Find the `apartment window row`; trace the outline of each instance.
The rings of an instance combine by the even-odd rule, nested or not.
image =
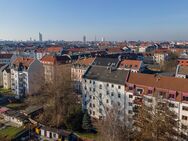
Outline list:
[[[188,120],[188,117],[183,115],[182,116],[182,120]]]
[[[118,98],[121,98],[121,94],[119,92],[118,94]],[[114,96],[114,92],[111,92],[111,96],[113,97]],[[106,93],[106,95],[109,95],[110,94],[108,90]]]
[[[118,89],[121,89],[121,87],[122,86],[118,85]],[[114,88],[114,84],[111,84],[111,87]],[[106,86],[109,87],[109,84],[107,82]]]
[[[188,107],[186,106],[182,106],[182,110],[187,111],[188,111]]]

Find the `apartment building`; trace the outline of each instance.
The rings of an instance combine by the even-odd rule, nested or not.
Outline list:
[[[138,106],[143,103],[148,106],[151,107],[155,104],[159,97],[162,103],[167,105],[175,114],[174,120],[179,121],[180,121],[181,126],[180,127],[181,131],[187,135],[187,131],[184,131],[185,127],[187,127],[188,125],[188,86],[187,88],[188,80],[186,79],[177,78],[171,77],[167,77],[155,75],[136,73],[130,73],[129,78],[126,83],[125,86],[125,90],[127,95],[130,95],[127,97],[132,97],[128,99],[132,104],[133,105],[132,109],[133,113],[134,113]]]
[[[81,90],[81,83],[83,74],[85,73],[88,68],[93,62],[95,59],[96,58],[83,58],[78,60],[72,65],[71,70],[71,80],[75,81],[74,82],[74,87],[79,93]]]
[[[43,65],[44,69],[44,78],[45,82],[54,82],[55,79],[59,72],[59,70],[62,66],[63,65],[68,64],[72,61],[71,60],[70,56],[65,55],[65,56],[49,55],[45,55],[44,58],[43,56],[41,60],[40,60]]]
[[[168,53],[166,49],[162,49],[160,50],[156,50],[154,54],[154,58],[155,62],[161,65],[165,64],[164,63],[168,58]]]
[[[188,83],[188,79],[177,78],[173,77],[168,77],[156,75],[137,73],[125,70],[121,70],[111,66],[106,67],[99,65],[94,64],[104,64],[99,62],[91,65],[83,76],[82,85],[82,102],[83,110],[87,110],[91,117],[95,118],[100,119],[104,117],[108,114],[109,109],[113,108],[117,106],[120,114],[129,116],[127,118],[134,120],[132,118],[137,111],[139,106],[143,104],[149,107],[155,105],[158,97],[159,97],[161,101],[169,107],[175,114],[174,120],[179,121],[181,125],[180,128],[183,134],[187,134],[187,129],[185,132],[185,127],[188,127],[188,89],[187,85]]]
[[[4,68],[3,73],[3,88],[8,89],[12,88],[11,87],[11,76],[10,69],[10,65],[8,65]]]
[[[37,92],[40,87],[40,85],[43,81],[43,68],[42,64],[36,59],[19,57],[15,59],[16,60],[12,63],[11,70],[11,88],[14,94],[16,94],[17,98],[24,97],[22,96],[27,96],[27,94],[33,94]]]
[[[103,118],[109,112],[112,107],[118,107],[118,109],[121,113],[119,114],[124,115],[126,114],[124,113],[128,113],[127,109],[125,108],[127,104],[125,92],[125,80],[127,79],[128,75],[128,71],[122,70],[118,70],[114,68],[108,68],[95,65],[93,65],[89,67],[89,68],[86,72],[83,77],[82,84],[82,92],[83,110],[87,110],[91,117],[99,119]]]
[[[128,111],[124,110],[126,106],[125,90],[125,81],[127,77],[129,72],[125,70],[121,70],[117,69],[118,65],[119,65],[120,59],[108,58],[103,58],[97,57],[89,68],[88,68],[83,76],[82,83],[82,92],[83,110],[88,110],[89,114],[94,118],[101,119],[109,113],[111,108],[116,106],[118,110],[120,115],[124,116]]]
[[[6,54],[8,53],[4,54],[0,54],[0,64],[8,64],[12,62],[16,57],[16,56],[12,54]]]

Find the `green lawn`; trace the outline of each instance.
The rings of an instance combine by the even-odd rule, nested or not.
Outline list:
[[[11,93],[11,90],[9,89],[0,88],[0,93],[2,94]]]
[[[7,107],[14,110],[20,110],[25,108],[26,106],[26,104],[22,103],[12,103],[5,106]]]
[[[5,137],[11,139],[16,137],[17,135],[23,131],[25,130],[22,128],[18,128],[9,126],[4,129],[1,129],[0,132],[0,137]]]
[[[95,139],[97,138],[97,134],[91,133],[82,133],[76,132],[76,134],[80,136],[82,138]]]

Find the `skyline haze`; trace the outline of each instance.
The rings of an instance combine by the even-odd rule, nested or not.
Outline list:
[[[160,0],[156,1],[146,0],[141,1],[135,0],[96,0],[92,1],[84,0],[39,0],[32,0],[28,1],[22,0],[0,0],[0,15],[1,19],[0,26],[0,39],[11,40],[29,40],[30,38],[34,39],[38,39],[38,33],[41,32],[44,36],[44,40],[83,40],[83,35],[86,35],[88,41],[91,40],[95,41],[95,35],[98,41],[103,37],[107,40],[117,41],[128,40],[188,40],[188,8],[187,10],[188,1],[184,0],[179,1],[175,0]]]

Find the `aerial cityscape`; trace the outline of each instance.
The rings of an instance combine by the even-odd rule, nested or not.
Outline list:
[[[188,141],[188,27],[188,1],[184,0],[179,1],[175,0],[159,0],[155,1],[147,0],[138,1],[134,0],[67,0],[0,0],[0,97],[0,141]]]

